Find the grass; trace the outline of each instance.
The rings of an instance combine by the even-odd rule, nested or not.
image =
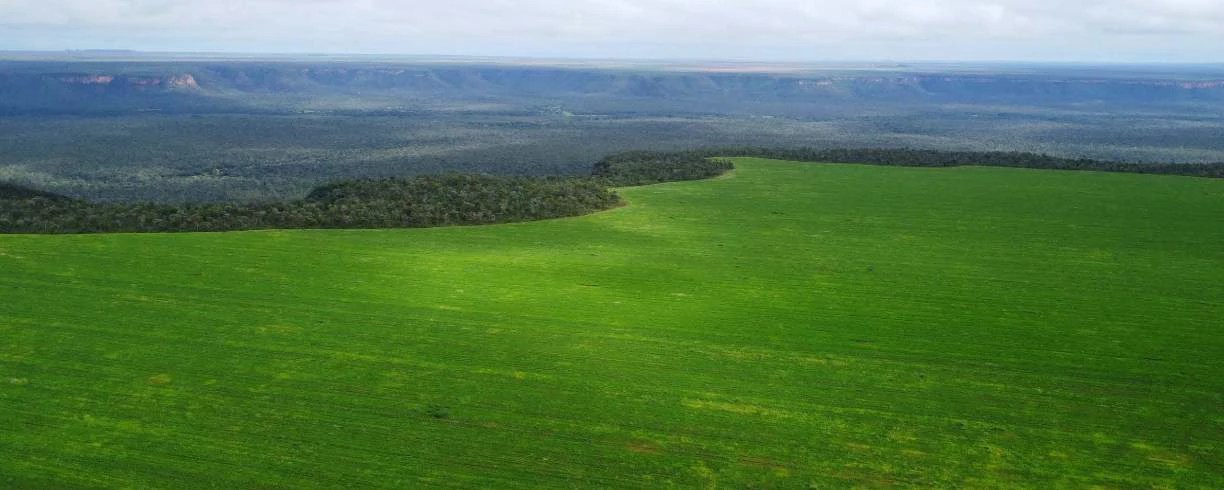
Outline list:
[[[195,235],[0,236],[0,487],[220,486],[725,487],[963,486],[968,487],[1223,487],[1224,468],[1224,181],[1175,177],[985,168],[931,169],[788,163],[741,158],[731,178],[626,189],[627,207],[582,218],[482,227],[373,231],[297,231]]]

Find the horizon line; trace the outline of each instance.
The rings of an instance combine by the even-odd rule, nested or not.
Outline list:
[[[406,53],[252,51],[193,50],[189,51],[168,51],[119,48],[68,48],[64,49],[0,49],[0,61],[14,61],[7,56],[14,55],[36,56],[74,55],[88,58],[90,54],[97,57],[78,61],[127,61],[119,59],[122,55],[175,57],[246,58],[358,58],[362,59],[433,58],[448,60],[510,60],[564,62],[625,62],[655,64],[684,63],[706,63],[784,65],[903,65],[911,64],[930,65],[1020,65],[1105,66],[1224,66],[1224,61],[1104,60],[972,59],[886,59],[882,58],[840,59],[779,59],[734,57],[724,58],[702,57],[627,57],[605,56],[559,56],[537,55]],[[54,59],[45,61],[74,61],[78,60]],[[905,66],[893,66],[890,68],[905,68]]]

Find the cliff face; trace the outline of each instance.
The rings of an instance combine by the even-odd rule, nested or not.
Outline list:
[[[1224,77],[1191,79],[1113,76],[1093,77],[1048,74],[1004,75],[922,73],[776,74],[705,71],[681,72],[580,69],[494,65],[414,65],[271,63],[240,62],[196,64],[182,62],[127,65],[120,63],[92,63],[83,67],[67,63],[0,63],[0,112],[43,111],[54,112],[148,110],[200,111],[221,103],[228,112],[257,102],[311,100],[314,107],[327,107],[331,101],[378,98],[384,100],[491,100],[524,103],[602,100],[655,101],[688,105],[697,110],[707,103],[745,107],[754,104],[894,103],[1019,104],[1047,105],[1091,103],[1124,105],[1186,103],[1224,106]]]
[[[99,74],[47,76],[47,81],[56,81],[69,86],[96,86],[120,88],[151,88],[172,90],[177,89],[200,89],[199,84],[191,73],[186,74],[158,76],[134,76]]]
[[[921,74],[889,76],[805,76],[744,73],[639,73],[592,70],[570,70],[539,68],[437,67],[369,68],[317,67],[287,69],[238,67],[210,67],[210,75],[219,84],[246,91],[281,92],[301,92],[356,89],[461,94],[556,95],[600,95],[669,98],[721,96],[747,98],[844,97],[898,96],[947,98],[970,97],[1006,98],[1011,97],[1051,97],[1066,96],[1102,98],[1141,97],[1163,98],[1189,96],[1224,97],[1224,80],[1190,81],[1147,79],[1081,78]]]
[[[114,77],[109,75],[76,75],[72,76],[61,76],[56,79],[64,84],[91,85],[109,85],[114,81]]]

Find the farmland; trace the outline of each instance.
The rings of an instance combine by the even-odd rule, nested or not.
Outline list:
[[[313,230],[200,234],[0,235],[0,487],[185,486],[736,487],[953,486],[984,487],[1224,487],[1224,181],[1181,177],[971,167],[939,169],[793,163],[736,158],[736,172],[718,179],[621,189],[628,206],[584,217],[507,225],[399,230]]]

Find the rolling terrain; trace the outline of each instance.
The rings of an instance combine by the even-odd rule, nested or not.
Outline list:
[[[157,487],[212,486],[700,487],[1187,487],[1224,487],[1224,340],[1224,181],[1179,177],[972,167],[928,169],[736,159],[736,172],[719,179],[620,189],[629,206],[578,218],[505,225],[422,229],[67,236],[0,236],[0,487],[117,486]]]
[[[754,65],[493,59],[352,59],[171,56],[134,53],[0,53],[0,179],[79,198],[111,202],[238,202],[294,199],[331,180],[467,172],[507,175],[578,175],[604,155],[629,150],[667,151],[734,146],[853,148],[909,148],[972,151],[1026,151],[1065,157],[1148,162],[1224,162],[1224,68],[1218,65],[936,64]]]

